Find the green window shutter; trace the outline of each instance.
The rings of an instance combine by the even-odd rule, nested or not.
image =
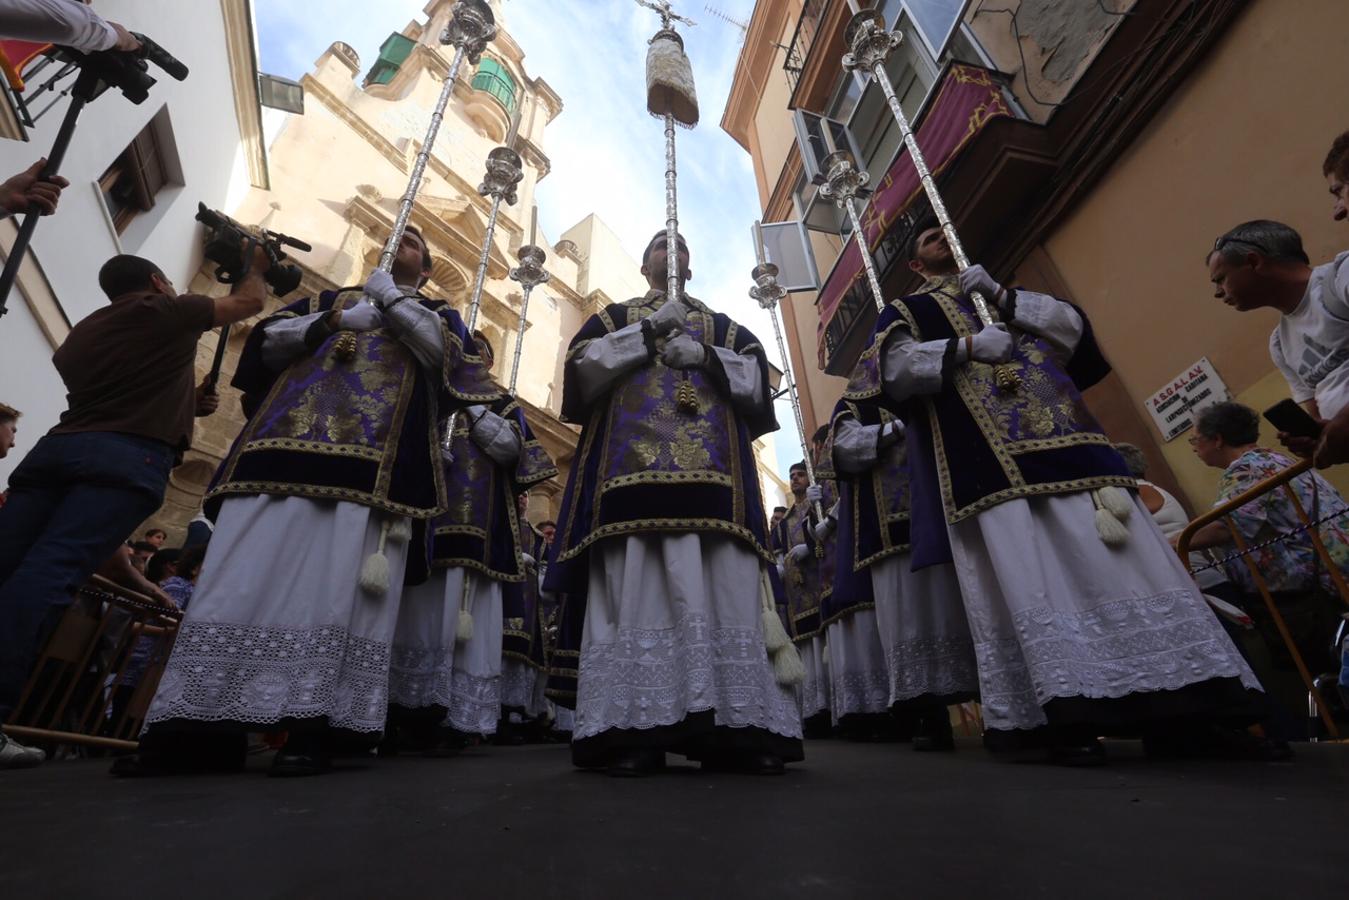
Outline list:
[[[514,112],[516,104],[516,85],[508,70],[499,62],[485,55],[480,61],[477,71],[472,80],[471,85],[474,89],[486,92],[492,96],[509,114]]]
[[[399,33],[393,33],[381,45],[379,55],[365,79],[365,84],[388,84],[411,53],[416,44],[413,40]]]

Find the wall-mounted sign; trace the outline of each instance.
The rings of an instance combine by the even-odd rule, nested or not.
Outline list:
[[[1230,399],[1230,395],[1224,383],[1208,359],[1204,357],[1172,380],[1148,399],[1147,408],[1165,441],[1170,441],[1191,427],[1198,412],[1208,406]]]

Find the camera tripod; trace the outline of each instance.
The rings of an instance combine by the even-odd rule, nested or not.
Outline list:
[[[57,174],[72,139],[77,121],[86,105],[110,87],[116,87],[135,104],[143,103],[156,80],[147,74],[146,59],[153,62],[176,80],[183,81],[188,75],[188,68],[144,34],[135,33],[143,48],[137,53],[110,51],[87,54],[65,48],[58,48],[63,55],[71,57],[79,66],[79,73],[70,91],[71,102],[63,118],[40,178],[46,180]],[[0,318],[7,312],[7,300],[40,218],[40,211],[36,205],[30,205],[19,228],[18,234],[9,252],[0,276]]]

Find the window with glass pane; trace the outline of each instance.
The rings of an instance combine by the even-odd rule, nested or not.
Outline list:
[[[499,62],[489,57],[482,57],[478,69],[471,82],[473,88],[487,92],[497,100],[508,113],[513,112],[516,104],[516,87],[513,79],[508,70]]]
[[[904,4],[917,29],[926,41],[931,53],[941,53],[958,22],[968,0],[904,0]]]
[[[169,180],[163,149],[152,119],[99,178],[99,188],[117,233],[121,235],[136,216],[153,208],[156,196]]]

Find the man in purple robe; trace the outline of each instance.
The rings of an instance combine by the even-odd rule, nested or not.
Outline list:
[[[419,232],[407,229],[390,273],[375,271],[364,286],[300,300],[259,322],[247,340],[232,385],[242,391],[247,423],[216,475],[207,501],[217,523],[196,591],[151,707],[139,758],[127,758],[113,770],[120,774],[148,774],[189,768],[240,768],[246,731],[285,730],[290,737],[271,763],[273,775],[311,775],[328,771],[335,742],[353,739],[372,744],[385,726],[391,646],[408,562],[412,532],[447,507],[437,425],[450,411],[493,402],[501,396],[478,357],[461,319],[446,304],[417,294],[430,274],[431,256]]]
[[[752,440],[775,428],[764,349],[746,329],[692,297],[665,297],[667,266],[676,264],[682,281],[689,279],[689,256],[682,238],[671,254],[662,230],[643,253],[642,270],[652,289],[643,297],[607,307],[589,319],[571,342],[566,362],[562,416],[583,426],[563,505],[544,588],[564,598],[550,696],[576,708],[572,761],[580,767],[605,767],[613,775],[643,775],[662,768],[667,750],[718,767],[776,775],[787,761],[802,759],[800,718],[792,691],[779,681],[764,641],[770,618],[777,616],[766,568],[772,565]]]

